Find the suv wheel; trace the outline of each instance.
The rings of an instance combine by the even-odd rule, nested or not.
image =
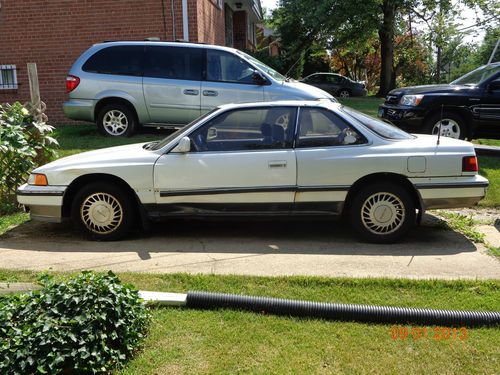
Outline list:
[[[119,103],[115,104],[110,104],[103,107],[99,113],[97,121],[97,125],[101,133],[106,136],[121,136],[128,137],[134,134],[136,129],[136,120],[134,115],[128,107],[122,104]]]
[[[443,136],[458,139],[465,139],[467,135],[466,132],[466,125],[464,120],[460,116],[450,112],[444,112],[441,117],[441,113],[438,113],[430,118],[426,123],[424,130],[426,134],[438,135],[439,131],[440,124],[441,122],[441,136]]]
[[[76,227],[94,240],[102,240],[107,241],[120,239],[129,234],[133,227],[134,223],[134,213],[135,209],[133,201],[128,193],[122,189],[110,183],[98,182],[83,187],[76,195],[72,203],[71,214],[72,220]]]
[[[409,193],[401,186],[389,183],[376,183],[364,188],[355,195],[350,206],[350,218],[352,226],[366,241],[377,243],[392,243],[399,240],[411,229],[415,222],[416,218],[415,206]]]
[[[349,98],[350,96],[350,91],[346,89],[341,89],[339,92],[338,96],[341,98]]]

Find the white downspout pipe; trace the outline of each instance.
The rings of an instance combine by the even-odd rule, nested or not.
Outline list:
[[[189,41],[189,33],[188,14],[188,5],[187,0],[182,0],[182,7],[183,27],[183,40],[185,41]]]

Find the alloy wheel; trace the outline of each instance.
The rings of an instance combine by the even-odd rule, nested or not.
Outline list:
[[[128,127],[128,121],[127,117],[124,113],[119,110],[114,109],[105,113],[103,120],[103,124],[105,131],[109,134],[113,136],[118,136],[122,135],[127,131]]]

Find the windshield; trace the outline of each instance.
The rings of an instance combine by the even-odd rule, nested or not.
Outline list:
[[[252,56],[240,51],[236,51],[242,55],[249,61],[263,71],[271,76],[275,79],[279,81],[281,81],[285,80],[285,77],[281,74],[272,68],[266,65]]]
[[[177,130],[160,141],[154,144],[153,145],[150,149],[151,150],[158,150],[164,147],[165,146],[183,132],[194,126],[217,110],[220,108],[218,108],[217,107],[206,113],[200,117],[197,118],[185,126]]]
[[[384,138],[394,140],[398,140],[411,139],[415,137],[408,133],[407,133],[391,124],[385,122],[370,116],[364,114],[356,110],[352,109],[348,107],[342,106],[341,109],[342,111],[357,120],[372,131]]]
[[[485,65],[468,73],[461,77],[455,80],[450,83],[452,85],[477,85],[481,83],[500,71],[500,65]]]

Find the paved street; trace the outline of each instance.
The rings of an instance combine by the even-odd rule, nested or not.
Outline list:
[[[156,225],[148,235],[137,235],[129,240],[117,242],[89,242],[73,231],[69,224],[53,224],[30,222],[21,225],[0,238],[0,268],[69,271],[89,269],[118,271],[207,273],[255,275],[304,275],[374,277],[445,278],[500,278],[500,261],[486,254],[483,245],[474,245],[459,233],[426,225],[415,230],[404,243],[391,245],[376,245],[357,242],[354,235],[346,225],[334,220],[306,220],[277,221],[168,221]]]

